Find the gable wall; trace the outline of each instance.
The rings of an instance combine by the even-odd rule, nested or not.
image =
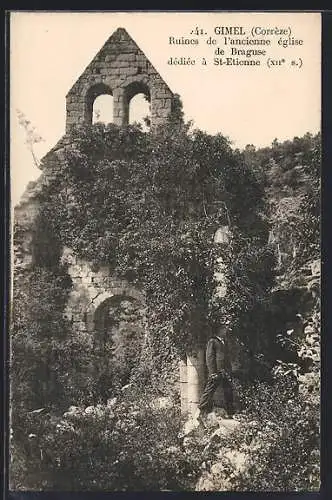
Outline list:
[[[152,128],[164,122],[171,111],[173,94],[152,65],[124,29],[119,28],[110,38],[71,89],[66,98],[67,115],[66,120],[66,132],[75,124],[91,123],[92,119],[91,102],[100,95],[107,93],[113,95],[113,122],[118,125],[124,125],[128,124],[130,98],[141,92],[150,94],[151,104],[151,122]]]

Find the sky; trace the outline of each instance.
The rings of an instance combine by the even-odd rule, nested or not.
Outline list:
[[[25,133],[18,123],[16,110],[21,110],[43,139],[34,149],[39,159],[52,148],[65,132],[65,97],[69,90],[109,37],[119,27],[124,27],[173,91],[181,96],[186,118],[194,121],[194,126],[213,134],[219,132],[228,137],[237,148],[251,143],[257,147],[268,145],[275,139],[284,140],[320,131],[321,109],[321,58],[321,21],[319,13],[221,13],[100,12],[96,13],[44,12],[11,12],[10,58],[11,166],[11,195],[14,206],[18,201],[28,182],[37,178],[40,174],[25,143]],[[256,39],[272,39],[272,45],[260,66],[230,66],[213,64],[216,47],[223,48],[223,37],[214,33],[217,26],[241,26],[250,39],[252,28],[257,27]],[[170,38],[199,38],[199,45],[170,44]],[[196,65],[169,65],[170,57],[196,59]],[[286,47],[278,44],[279,38],[303,40],[303,44]],[[287,35],[264,35],[264,29],[290,29]],[[286,60],[280,65],[266,65],[268,55],[273,60]],[[291,65],[291,60],[301,61],[302,67]],[[193,32],[197,28],[207,34],[197,36]],[[206,44],[210,37],[216,41],[216,45]],[[241,48],[263,48],[255,46],[241,46]],[[200,64],[204,56],[207,65]]]

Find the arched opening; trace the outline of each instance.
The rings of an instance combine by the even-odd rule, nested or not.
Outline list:
[[[130,297],[123,295],[119,295],[108,298],[96,309],[94,317],[94,376],[96,391],[100,400],[105,401],[125,385],[129,383],[134,369],[137,365],[143,344],[144,336],[143,318],[141,305],[139,301]]]
[[[127,86],[125,94],[127,110],[127,121],[130,125],[136,123],[141,125],[142,129],[146,132],[150,130],[151,116],[151,100],[150,91],[147,85],[143,83],[139,82],[135,82]]]
[[[129,104],[129,124],[139,123],[142,127],[143,131],[147,132],[150,128],[151,114],[151,109],[150,104],[147,100],[146,96],[141,93],[135,95],[131,100]]]
[[[108,123],[113,121],[113,95],[112,91],[110,87],[102,83],[98,83],[89,88],[86,94],[85,103],[85,114],[84,118],[86,123],[91,124],[96,122],[101,121]]]
[[[95,99],[93,103],[92,118],[92,123],[105,123],[105,124],[113,122],[113,96],[111,95],[102,94]]]

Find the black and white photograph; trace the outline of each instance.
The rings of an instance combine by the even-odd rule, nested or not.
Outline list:
[[[155,11],[101,12],[11,11],[10,16],[10,171],[11,223],[9,475],[10,492],[136,492],[316,492],[320,491],[321,253],[321,14],[312,12],[159,12]]]

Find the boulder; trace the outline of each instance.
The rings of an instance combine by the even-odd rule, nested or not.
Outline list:
[[[232,491],[233,489],[232,478],[245,469],[246,459],[246,453],[228,449],[223,449],[220,453],[221,455],[220,460],[212,464],[209,471],[204,471],[196,484],[195,491]],[[234,471],[231,474],[230,469]]]

